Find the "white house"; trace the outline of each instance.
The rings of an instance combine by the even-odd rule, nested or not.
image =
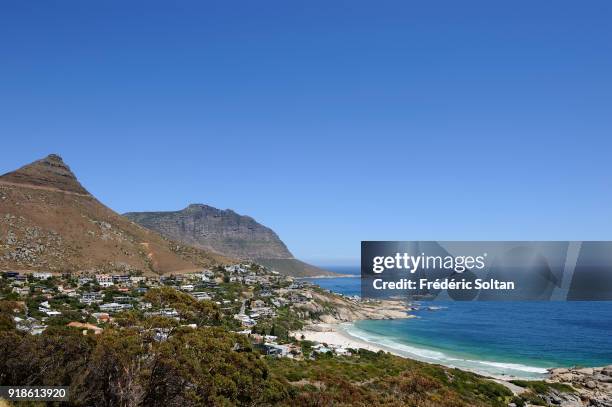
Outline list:
[[[105,287],[109,287],[114,285],[112,276],[105,274],[97,274],[96,276],[96,280],[100,286]]]

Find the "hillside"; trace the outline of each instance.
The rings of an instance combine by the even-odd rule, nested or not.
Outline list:
[[[57,272],[96,271],[121,272],[140,271],[146,274],[160,274],[185,271],[225,262],[225,257],[172,242],[154,232],[141,227],[122,217],[101,203],[83,187],[62,158],[56,155],[49,156],[0,177],[0,270],[41,270]]]
[[[240,215],[231,210],[221,210],[204,204],[193,204],[180,211],[154,212],[134,212],[123,214],[129,219],[170,239],[201,249],[210,250],[223,255],[240,259],[254,261],[284,274],[294,276],[334,275],[329,272],[295,259],[287,247],[273,230],[259,223],[249,216]]]

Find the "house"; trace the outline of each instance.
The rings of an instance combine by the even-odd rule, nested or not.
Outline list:
[[[94,334],[98,334],[102,333],[103,329],[95,325],[87,323],[75,322],[71,322],[67,324],[68,327],[81,328],[83,329],[83,334],[87,334],[88,329],[94,332]]]
[[[348,356],[352,353],[346,348],[342,347],[336,347],[334,350],[335,354],[341,356]]]
[[[178,313],[174,308],[166,308],[160,310],[159,315],[166,317],[178,317],[179,314]]]
[[[95,276],[98,284],[103,287],[109,287],[114,285],[112,276],[104,274],[99,274]]]
[[[30,293],[30,289],[27,287],[14,287],[13,286],[12,291],[20,296],[26,296]]]
[[[226,266],[225,269],[227,272],[234,273],[240,272],[241,273],[245,273],[248,271],[240,265],[237,264],[237,265]]]
[[[130,276],[128,275],[113,275],[112,278],[113,283],[118,284],[126,284],[131,282]]]
[[[277,314],[276,313],[272,308],[268,307],[263,307],[259,308],[254,308],[250,309],[252,310],[251,316],[253,316],[253,314],[256,314],[260,316],[269,317],[273,317]]]
[[[278,337],[273,335],[264,335],[264,342],[268,343],[272,342],[275,343],[277,341]]]
[[[107,313],[93,313],[92,316],[96,319],[98,323],[103,322],[110,322],[111,320],[111,318],[109,314]]]
[[[318,344],[314,346],[313,346],[312,350],[314,354],[323,354],[327,353],[332,352],[332,349],[322,344]]]
[[[208,293],[204,292],[194,292],[190,295],[199,301],[207,300],[211,300],[212,298]]]
[[[70,297],[74,297],[78,296],[76,289],[71,288],[67,288],[61,285],[59,286],[58,287],[58,291],[61,293],[66,295]]]
[[[169,338],[170,329],[164,328],[155,328],[154,340],[160,342],[165,341]]]
[[[101,293],[97,292],[87,292],[89,293],[85,293],[81,294],[81,297],[79,301],[84,304],[86,304],[101,303],[103,299],[103,295]]]
[[[131,276],[130,279],[131,283],[135,285],[146,282],[146,277],[142,276]]]
[[[36,279],[42,280],[46,280],[52,277],[52,274],[48,272],[34,272],[32,275],[33,278]]]
[[[181,291],[192,291],[194,290],[194,286],[191,284],[187,284],[185,285],[181,285],[180,288]]]
[[[288,345],[280,345],[276,344],[264,343],[257,346],[267,355],[279,357],[285,357],[289,355],[290,349]]]
[[[255,325],[256,325],[256,320],[255,322],[252,318],[245,314],[237,314],[233,316],[235,317],[234,318],[240,321],[243,326],[247,327],[251,327]]]
[[[132,308],[131,304],[122,304],[114,302],[113,303],[109,303],[101,304],[98,308],[102,311],[113,312],[117,312],[123,310]]]

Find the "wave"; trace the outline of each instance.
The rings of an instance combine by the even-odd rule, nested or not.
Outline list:
[[[387,350],[392,353],[422,361],[432,363],[436,363],[450,367],[468,370],[484,375],[506,377],[510,376],[518,378],[541,378],[547,374],[547,369],[542,367],[526,365],[525,364],[463,358],[445,353],[439,350],[430,349],[400,342],[399,339],[371,333],[361,329],[352,324],[347,324],[342,326],[342,330],[348,335],[360,340],[377,345]]]

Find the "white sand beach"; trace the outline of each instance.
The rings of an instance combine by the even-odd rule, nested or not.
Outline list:
[[[303,338],[306,340],[332,345],[341,346],[347,348],[352,348],[356,349],[361,348],[376,352],[382,350],[388,352],[394,353],[392,349],[377,345],[371,343],[351,336],[342,330],[342,324],[322,324],[312,325],[307,329],[294,332],[293,336],[299,339]]]
[[[459,359],[454,360],[455,363],[445,363],[441,360],[437,361],[426,357],[419,357],[415,354],[409,354],[401,349],[370,342],[353,336],[346,332],[343,328],[344,326],[348,327],[349,323],[336,324],[332,323],[318,323],[320,324],[310,325],[304,330],[293,332],[293,336],[299,339],[303,339],[329,345],[333,345],[356,349],[361,348],[376,352],[381,351],[388,352],[397,356],[418,360],[428,363],[432,363],[454,367],[469,371],[489,377],[505,385],[508,380],[515,378],[521,378],[521,376],[516,376],[500,374],[489,372],[484,369],[476,369],[469,366],[461,365]]]

